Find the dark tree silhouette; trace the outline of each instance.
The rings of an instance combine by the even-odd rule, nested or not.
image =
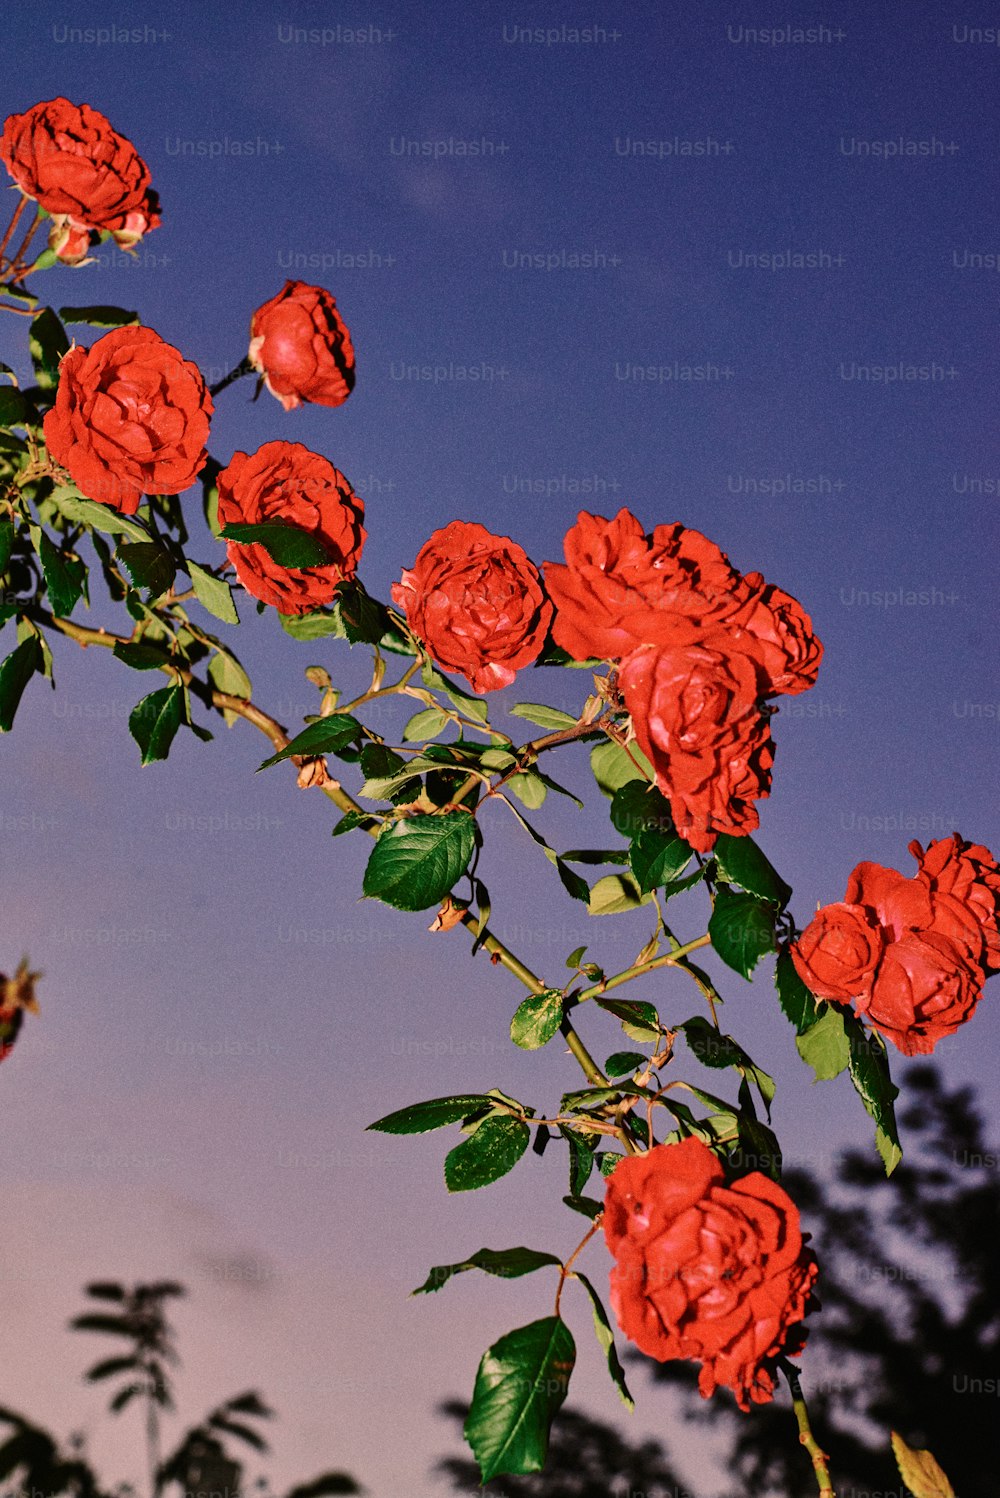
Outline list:
[[[543,1473],[526,1476],[505,1476],[481,1486],[477,1464],[469,1458],[446,1457],[437,1463],[434,1471],[449,1478],[453,1491],[488,1495],[492,1498],[628,1498],[635,1493],[647,1498],[696,1498],[678,1480],[660,1443],[652,1440],[632,1444],[612,1427],[564,1407],[558,1415],[551,1431],[548,1459]],[[461,1429],[469,1406],[454,1400],[440,1405],[438,1412],[455,1420]]]
[[[821,1186],[807,1171],[786,1171],[782,1181],[798,1204],[821,1263],[820,1312],[810,1318],[809,1342],[799,1365],[814,1431],[830,1458],[837,1493],[905,1492],[888,1444],[894,1427],[911,1446],[931,1449],[961,1498],[995,1498],[1000,1462],[997,1394],[1000,1388],[1000,1175],[997,1156],[984,1143],[984,1125],[968,1086],[948,1092],[934,1066],[923,1063],[909,1067],[902,1084],[905,1158],[888,1181],[871,1152],[849,1151],[841,1159],[834,1184]],[[729,1462],[740,1498],[815,1498],[814,1473],[797,1443],[787,1388],[771,1403],[742,1416],[728,1400],[701,1401],[694,1392],[695,1373],[683,1364],[652,1364],[654,1377],[691,1390],[687,1416],[714,1424],[731,1443]]]

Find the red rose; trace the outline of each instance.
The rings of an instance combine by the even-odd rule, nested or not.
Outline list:
[[[935,908],[940,908],[947,900],[947,909],[953,909],[953,902],[960,902],[965,913],[973,917],[981,929],[983,946],[978,959],[985,968],[1000,968],[1000,931],[997,926],[1000,909],[1000,867],[986,846],[969,844],[955,832],[951,837],[932,842],[925,853],[917,840],[909,844],[909,849],[920,865],[916,878],[927,885]]]
[[[112,330],[89,348],[73,347],[61,360],[55,404],[44,418],[45,441],[54,460],[65,467],[84,495],[131,515],[137,510],[143,493],[177,494],[190,486],[207,460],[206,444],[213,403],[199,369],[149,327],[127,327]]]
[[[800,1352],[805,1340],[804,1316],[818,1269],[811,1252],[803,1243],[797,1207],[781,1186],[756,1170],[728,1185],[719,1161],[703,1143],[693,1137],[621,1160],[606,1184],[604,1235],[616,1262],[610,1276],[610,1301],[622,1333],[645,1353],[661,1361],[687,1357],[702,1362],[698,1388],[706,1398],[719,1386],[731,1387],[741,1408],[772,1400],[774,1381],[770,1360]]]
[[[261,544],[228,543],[228,555],[245,590],[286,615],[301,615],[331,602],[341,581],[354,577],[367,533],[363,526],[364,506],[346,478],[328,460],[298,443],[275,440],[260,447],[252,456],[238,451],[218,477],[220,529],[233,522],[256,524],[272,521],[284,522],[313,534],[327,548],[329,562],[306,568],[285,568],[275,562]]]
[[[564,540],[566,564],[544,563],[546,585],[556,607],[552,638],[575,659],[597,658],[620,659],[639,645],[690,639],[736,612],[749,596],[743,580],[718,547],[698,532],[679,524],[659,526],[646,538],[638,520],[624,507],[612,521],[582,512]]]
[[[869,997],[858,998],[857,1009],[905,1055],[929,1054],[940,1039],[950,1034],[971,1017],[981,996],[982,971],[966,962],[962,949],[937,931],[910,932],[888,945],[881,959]]]
[[[289,279],[282,290],[253,314],[248,358],[253,368],[263,375],[266,386],[288,411],[305,401],[335,408],[346,401],[355,384],[355,358],[350,333],[337,310],[335,299],[327,290]]]
[[[78,106],[61,96],[6,118],[0,143],[0,157],[22,191],[52,215],[50,246],[68,264],[78,263],[101,231],[109,231],[120,246],[130,249],[144,234],[160,224],[157,195],[150,188],[150,171],[130,141],[115,131],[105,116],[86,104]]]
[[[657,785],[669,799],[677,830],[696,850],[710,851],[718,833],[747,834],[759,825],[753,801],[769,794],[773,750],[766,716],[759,711],[756,669],[752,660],[742,653],[730,653],[724,631],[706,636],[702,644],[680,644],[660,649],[651,645],[633,651],[620,666],[619,683],[637,740],[655,769]]]
[[[840,902],[821,908],[797,941],[791,945],[790,953],[798,974],[812,993],[839,1002],[869,995],[876,967],[886,944],[882,928],[867,909],[860,905]]]
[[[552,615],[552,606],[544,592],[538,571],[521,547],[508,538],[494,535],[477,523],[455,521],[433,533],[418,554],[412,569],[404,570],[401,582],[391,586],[394,603],[405,610],[410,628],[421,639],[436,662],[446,670],[464,674],[479,695],[510,685],[519,669],[535,660],[543,647]]]
[[[800,693],[814,686],[823,654],[823,646],[813,632],[811,619],[796,599],[775,585],[765,583],[761,574],[747,575],[745,582],[755,588],[750,601],[729,623],[747,634],[746,647],[760,665],[762,674],[762,696]]]
[[[927,885],[915,878],[907,878],[898,871],[870,862],[862,862],[851,872],[845,895],[845,902],[865,907],[885,929],[890,939],[898,939],[908,932],[925,929],[932,924],[933,914]]]

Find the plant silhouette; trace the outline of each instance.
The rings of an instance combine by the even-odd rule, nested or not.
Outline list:
[[[161,1460],[161,1416],[174,1410],[172,1371],[180,1365],[173,1330],[166,1315],[166,1302],[187,1292],[174,1280],[127,1286],[109,1280],[88,1284],[85,1294],[108,1309],[86,1311],[69,1322],[71,1328],[123,1340],[124,1349],[93,1364],[84,1375],[88,1382],[116,1381],[108,1411],[117,1416],[136,1398],[143,1403],[150,1498],[157,1498],[173,1485],[188,1498],[240,1498],[243,1469],[231,1450],[236,1441],[264,1455],[270,1449],[254,1423],[274,1416],[257,1391],[247,1391],[220,1403],[197,1425],[185,1431],[170,1454]],[[64,1452],[53,1435],[12,1410],[0,1407],[0,1423],[10,1426],[10,1434],[0,1447],[0,1485],[21,1479],[14,1493],[29,1491],[33,1498],[108,1498],[84,1455],[82,1438],[71,1438]],[[329,1495],[361,1494],[364,1490],[351,1475],[341,1471],[329,1471],[285,1493],[284,1498],[325,1498]],[[130,1485],[119,1483],[113,1491],[124,1498]]]

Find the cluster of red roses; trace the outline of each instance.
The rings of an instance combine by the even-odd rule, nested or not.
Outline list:
[[[1000,969],[1000,867],[986,847],[967,843],[957,834],[931,843],[925,853],[917,840],[908,845],[919,866],[914,878],[870,862],[860,863],[850,875],[844,901],[822,907],[791,949],[791,957],[804,983],[818,996],[843,1004],[853,999],[856,1009],[905,1055],[930,1054],[939,1039],[954,1032],[975,1010],[989,969]]]

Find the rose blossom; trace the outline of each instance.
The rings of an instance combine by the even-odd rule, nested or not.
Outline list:
[[[286,568],[275,562],[261,544],[228,542],[228,555],[245,590],[285,615],[301,615],[331,602],[340,583],[355,574],[365,540],[364,505],[342,473],[326,459],[298,443],[275,441],[263,445],[252,456],[238,451],[218,477],[220,529],[233,522],[253,524],[283,522],[310,533],[325,546],[329,561],[305,568]]]
[[[129,140],[115,131],[105,116],[87,104],[77,106],[61,96],[6,118],[0,143],[0,157],[21,190],[51,215],[50,247],[67,264],[78,264],[101,231],[108,231],[120,247],[130,249],[150,230],[160,226],[157,194],[150,189],[150,171]]]
[[[781,1186],[756,1170],[728,1184],[718,1159],[701,1140],[691,1137],[620,1161],[607,1182],[604,1216],[605,1241],[617,1261],[610,1275],[610,1301],[622,1333],[648,1355],[662,1361],[688,1357],[702,1362],[698,1388],[706,1398],[720,1385],[731,1388],[741,1409],[772,1400],[774,1387],[772,1359],[800,1352],[805,1340],[803,1321],[818,1269],[800,1231],[798,1208]]]
[[[719,831],[742,835],[758,827],[758,816],[752,802],[769,794],[773,749],[766,716],[758,710],[756,666],[744,653],[730,653],[724,631],[706,636],[702,644],[681,644],[660,649],[650,645],[633,651],[622,664],[618,680],[638,742],[655,769],[657,785],[669,799],[677,831],[698,851],[710,850]]]
[[[104,334],[90,349],[71,347],[60,363],[55,404],[44,417],[44,437],[53,460],[65,467],[83,495],[131,515],[137,510],[143,493],[177,494],[190,486],[207,460],[206,444],[213,403],[199,369],[151,328],[127,326]]]
[[[824,648],[813,632],[811,619],[794,597],[775,585],[766,583],[759,573],[747,574],[745,581],[753,590],[750,600],[729,623],[738,631],[746,631],[745,646],[759,664],[761,675],[761,696],[800,694],[815,684]]]
[[[860,905],[841,902],[822,907],[790,949],[790,954],[800,978],[813,993],[828,999],[843,1002],[870,993],[874,973],[885,946],[884,932],[866,908]]]
[[[932,904],[938,909],[947,901],[947,908],[952,910],[954,901],[960,902],[965,912],[973,917],[981,928],[983,947],[978,959],[985,968],[1000,968],[1000,931],[997,926],[1000,907],[1000,867],[986,846],[970,844],[955,833],[950,838],[933,841],[925,853],[917,840],[909,843],[909,850],[919,863],[917,879],[926,884],[931,894]]]
[[[952,1033],[972,1015],[981,996],[982,971],[968,963],[962,950],[945,936],[931,930],[908,933],[888,945],[880,962],[869,996],[857,999],[857,1009],[876,1028],[905,1055],[929,1054],[940,1039]]]
[[[346,401],[355,384],[355,357],[350,334],[337,309],[335,299],[327,290],[289,279],[282,290],[253,313],[248,358],[252,367],[262,374],[268,389],[288,411],[306,402],[335,407]]]
[[[482,694],[512,684],[517,670],[535,660],[543,647],[553,612],[537,570],[521,547],[507,537],[496,536],[477,523],[455,521],[436,531],[422,547],[412,568],[403,571],[401,582],[392,585],[393,602],[405,610],[409,625],[442,668],[465,675],[475,692]]]
[[[544,563],[546,586],[556,607],[552,638],[575,659],[597,658],[619,659],[638,646],[680,637],[689,638],[732,615],[748,598],[748,588],[721,550],[699,532],[679,524],[659,526],[646,538],[637,519],[624,507],[612,521],[582,511],[564,539],[565,564]]]

